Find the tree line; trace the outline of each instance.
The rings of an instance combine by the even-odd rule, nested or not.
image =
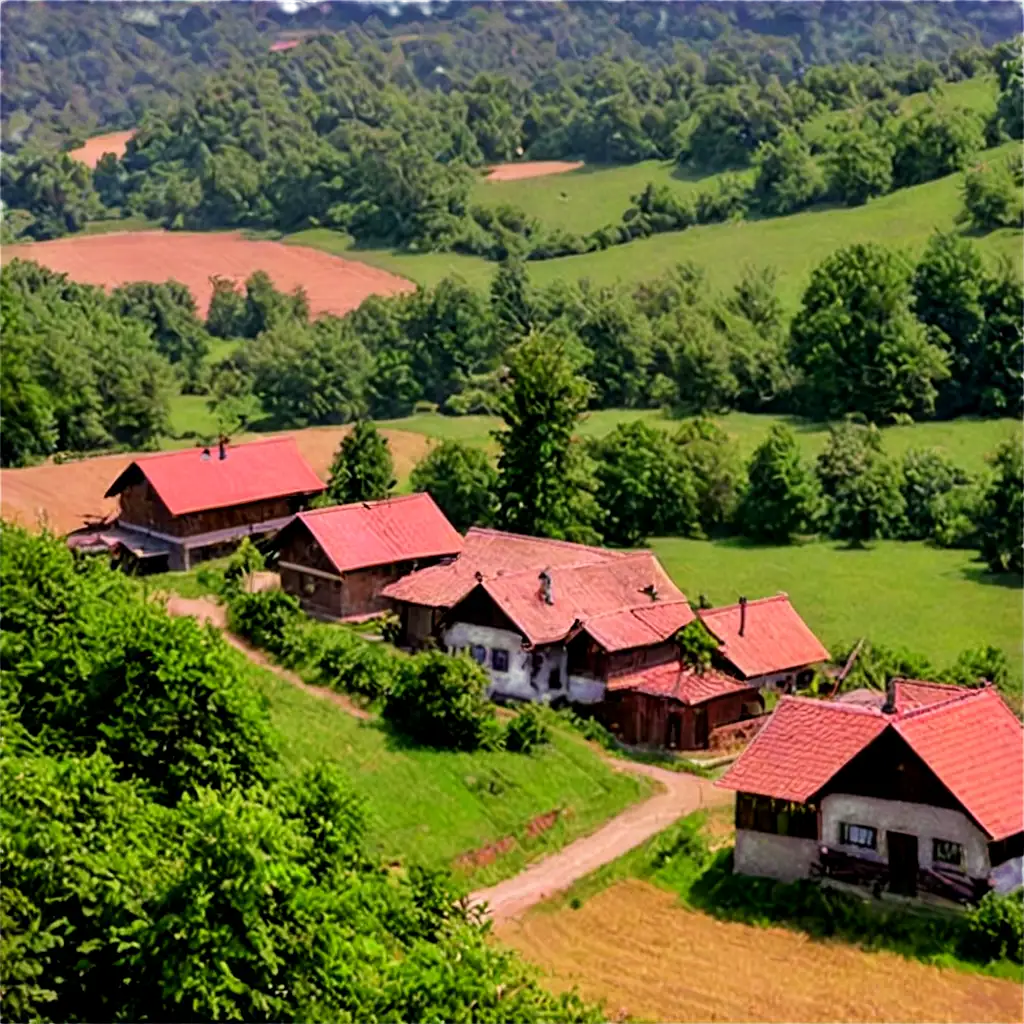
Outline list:
[[[664,408],[677,417],[728,411],[785,412],[827,420],[854,414],[879,424],[970,414],[1021,416],[1022,284],[1008,266],[988,266],[972,241],[955,233],[937,233],[914,263],[900,252],[874,244],[852,245],[829,256],[812,273],[799,309],[787,325],[771,268],[747,267],[731,292],[715,296],[698,267],[687,263],[633,288],[594,286],[585,281],[534,288],[519,260],[500,264],[486,295],[453,277],[409,295],[370,298],[346,317],[322,316],[312,321],[303,291],[281,294],[264,273],[254,274],[243,288],[217,280],[206,321],[199,320],[191,295],[181,284],[131,284],[106,294],[24,261],[14,260],[0,271],[0,306],[5,336],[3,465],[19,465],[55,453],[150,447],[167,434],[170,403],[179,391],[205,395],[220,432],[229,434],[255,426],[284,428],[406,416],[418,409],[438,409],[450,415],[497,412],[511,349],[532,331],[542,330],[566,345],[587,388],[586,408]],[[230,355],[215,361],[209,357],[214,338],[240,339]]]
[[[571,995],[553,997],[514,955],[494,945],[447,870],[382,863],[366,850],[367,809],[335,764],[319,763],[293,773],[282,762],[266,708],[239,660],[214,630],[169,615],[131,580],[92,559],[76,560],[59,539],[3,525],[0,584],[5,611],[0,799],[2,894],[0,898],[0,1004],[8,1020],[247,1020],[348,1019],[601,1020],[600,1013]],[[469,671],[461,660],[447,659],[458,672]]]
[[[712,191],[692,205],[667,193],[657,198],[658,230],[673,230],[751,212],[786,213],[830,195],[852,202],[967,167],[979,149],[1011,134],[1019,137],[1019,56],[1010,45],[964,52],[945,64],[885,62],[813,67],[784,81],[758,67],[681,55],[665,67],[607,58],[525,82],[488,72],[443,88],[425,86],[340,36],[321,36],[293,51],[213,74],[182,99],[144,114],[122,160],[108,154],[91,173],[65,154],[31,146],[3,164],[4,237],[53,238],[79,229],[91,220],[122,214],[155,220],[170,228],[255,227],[291,231],[315,225],[343,230],[365,244],[539,259],[586,252],[631,240],[644,222],[636,218],[581,236],[552,229],[511,206],[487,207],[471,202],[476,168],[516,156],[582,158],[599,163],[629,163],[657,157],[704,171],[755,166],[756,187]],[[926,109],[904,121],[894,117],[903,96],[996,69],[1003,85],[999,107],[985,120],[969,111]],[[827,144],[806,136],[815,119],[835,111],[850,111]],[[827,183],[814,151],[828,164]]]
[[[633,59],[659,67],[684,55],[713,62],[715,75],[727,76],[747,67],[789,79],[816,65],[852,61],[936,61],[941,70],[967,62],[979,45],[989,46],[1020,31],[1013,12],[1001,5],[970,3],[955,7],[876,3],[861,5],[856,18],[829,4],[798,15],[784,6],[728,2],[680,8],[671,3],[508,9],[496,4],[444,5],[424,13],[407,5],[391,9],[376,4],[308,5],[293,11],[248,2],[213,8],[196,3],[149,8],[131,4],[92,9],[70,4],[48,9],[16,4],[4,14],[3,146],[7,153],[25,145],[51,145],[64,138],[81,138],[98,130],[133,127],[147,108],[190,93],[212,70],[265,59],[269,46],[281,34],[299,39],[326,33],[341,35],[371,63],[401,61],[403,75],[426,87],[448,89],[485,72],[497,72],[521,84],[548,72],[571,72],[598,58]]]

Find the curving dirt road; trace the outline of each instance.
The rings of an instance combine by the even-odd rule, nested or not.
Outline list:
[[[172,595],[167,601],[167,610],[171,615],[192,617],[204,624],[210,624],[221,630],[225,641],[245,655],[250,661],[274,673],[286,681],[311,695],[334,705],[356,718],[369,721],[373,716],[364,709],[360,708],[344,695],[323,687],[311,686],[295,673],[278,666],[259,650],[251,646],[227,629],[227,617],[225,608],[206,598],[188,599]]]
[[[473,893],[470,898],[472,905],[486,904],[489,915],[495,921],[507,920],[556,893],[569,888],[574,882],[607,863],[621,856],[678,819],[703,807],[726,804],[732,800],[732,794],[715,788],[710,780],[638,763],[609,760],[613,768],[653,778],[663,786],[663,791],[612,819],[596,832],[533,864],[517,875],[490,888]]]

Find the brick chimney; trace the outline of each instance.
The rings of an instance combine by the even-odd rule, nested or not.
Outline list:
[[[547,569],[540,571],[539,577],[542,595],[544,602],[549,605],[554,605],[554,600],[552,579]]]
[[[744,596],[740,596],[739,601],[740,615],[739,636],[744,636],[745,632],[747,609],[747,598]]]

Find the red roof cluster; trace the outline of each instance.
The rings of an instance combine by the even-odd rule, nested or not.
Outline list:
[[[384,596],[396,601],[436,608],[449,608],[462,600],[479,582],[478,577],[489,578],[504,573],[565,565],[588,564],[626,557],[627,553],[555,540],[531,537],[474,526],[467,532],[460,557],[450,564],[431,567],[409,575],[382,590]]]
[[[381,594],[395,601],[450,609],[480,586],[533,645],[564,640],[582,628],[610,652],[662,642],[695,617],[685,597],[674,584],[651,553],[617,551],[475,528],[468,532],[462,553],[453,563],[427,568],[387,586]],[[542,572],[548,577],[547,586],[541,579]]]
[[[216,446],[201,450],[193,448],[141,457],[133,461],[108,488],[105,497],[115,496],[131,485],[147,480],[170,513],[175,516],[278,498],[316,494],[324,491],[324,485],[299,452],[294,437],[284,436],[224,448],[224,458]]]
[[[1024,830],[1024,734],[1019,721],[992,686],[971,689],[910,681],[897,681],[895,708],[890,714],[877,707],[796,697],[783,697],[765,727],[719,783],[725,788],[804,803],[822,789],[836,773],[887,729],[893,729],[933,772],[991,839],[998,840]],[[933,698],[941,688],[946,695],[930,701],[920,701],[926,690]]]
[[[656,697],[672,699],[691,706],[734,693],[749,692],[753,695],[758,694],[758,688],[739,681],[725,674],[710,668],[701,673],[679,661],[672,662],[614,677],[607,682],[608,692],[629,690]]]
[[[784,593],[776,596],[718,608],[699,610],[698,615],[708,630],[721,643],[720,652],[746,679],[815,664],[829,660],[828,652],[800,617]]]
[[[303,527],[310,533],[339,573],[393,563],[456,555],[463,549],[463,539],[449,522],[429,494],[418,493],[372,502],[362,502],[301,512],[285,529],[289,531]]]

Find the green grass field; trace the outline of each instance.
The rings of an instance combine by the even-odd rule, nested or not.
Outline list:
[[[377,723],[361,721],[281,680],[273,673],[245,663],[246,670],[269,701],[272,724],[278,734],[285,770],[293,773],[321,760],[338,761],[369,808],[369,845],[380,855],[440,866],[507,835],[521,836],[532,819],[558,807],[566,812],[555,827],[533,839],[523,841],[492,864],[472,872],[473,885],[486,885],[517,872],[527,861],[593,830],[608,818],[652,791],[648,780],[612,770],[584,740],[569,731],[554,729],[552,743],[529,756],[507,753],[453,753],[408,746]]]
[[[741,595],[753,599],[782,591],[789,594],[797,610],[827,646],[853,642],[864,636],[883,644],[901,647],[926,655],[938,669],[946,667],[965,648],[990,644],[1003,649],[1015,670],[1015,691],[1020,692],[1023,631],[1021,616],[1021,586],[1018,578],[991,576],[970,552],[937,549],[920,543],[881,541],[864,550],[851,550],[829,541],[782,547],[759,547],[735,540],[710,542],[673,538],[653,539],[651,547],[672,577],[692,601],[704,593],[713,604],[732,603]]]

